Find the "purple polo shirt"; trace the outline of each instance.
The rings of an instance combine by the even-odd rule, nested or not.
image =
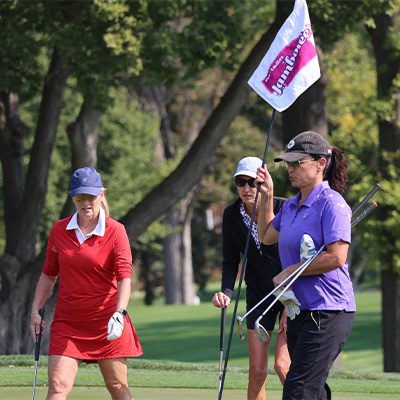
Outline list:
[[[300,198],[300,193],[288,200],[280,210],[272,222],[273,226],[279,233],[279,252],[283,269],[300,261],[300,242],[303,234],[307,233],[311,236],[317,249],[324,245],[328,245],[339,240],[351,243],[351,210],[341,195],[330,188],[328,182],[324,181],[311,192],[304,203],[298,209],[297,205]],[[293,285],[293,290],[301,305],[301,310],[335,310],[356,311],[352,282],[349,275],[349,270],[347,262],[343,266],[326,273],[309,276],[300,276]]]

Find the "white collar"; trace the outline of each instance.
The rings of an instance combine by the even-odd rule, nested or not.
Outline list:
[[[94,235],[100,236],[104,236],[105,232],[105,226],[106,218],[104,209],[101,206],[100,209],[99,218],[96,226],[93,231],[86,235],[88,237]],[[72,217],[66,228],[66,230],[74,230],[78,229],[81,232],[80,228],[77,221],[78,213],[79,212],[75,212],[75,213]]]

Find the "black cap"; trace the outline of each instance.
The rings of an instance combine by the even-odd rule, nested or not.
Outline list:
[[[332,151],[331,147],[327,141],[323,136],[316,132],[312,131],[306,131],[299,134],[288,143],[287,148],[285,152],[274,159],[275,162],[284,161],[292,162],[304,159],[308,155],[318,155],[330,157],[332,155]]]

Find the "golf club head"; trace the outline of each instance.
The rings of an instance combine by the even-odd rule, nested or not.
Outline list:
[[[237,316],[236,319],[238,330],[238,336],[240,340],[244,340],[245,338],[245,336],[243,332],[242,322],[242,318],[239,316]]]
[[[267,342],[269,339],[270,338],[268,333],[267,330],[259,323],[260,318],[256,320],[255,325],[255,330],[256,336],[260,342]]]

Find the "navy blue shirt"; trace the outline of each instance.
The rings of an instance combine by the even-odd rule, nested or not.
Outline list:
[[[246,296],[248,307],[256,304],[268,293],[274,288],[272,278],[282,271],[277,244],[271,245],[265,245],[261,243],[260,251],[258,248],[252,236],[251,235],[249,246],[246,269],[244,278],[247,287]],[[244,253],[248,230],[240,213],[240,207],[241,199],[238,199],[235,203],[230,205],[224,210],[223,219],[223,251],[222,274],[222,281],[221,290],[231,297],[238,271],[241,257]],[[277,213],[284,203],[284,199],[280,198],[274,198],[274,212]],[[264,303],[267,305],[276,298],[272,296]]]

